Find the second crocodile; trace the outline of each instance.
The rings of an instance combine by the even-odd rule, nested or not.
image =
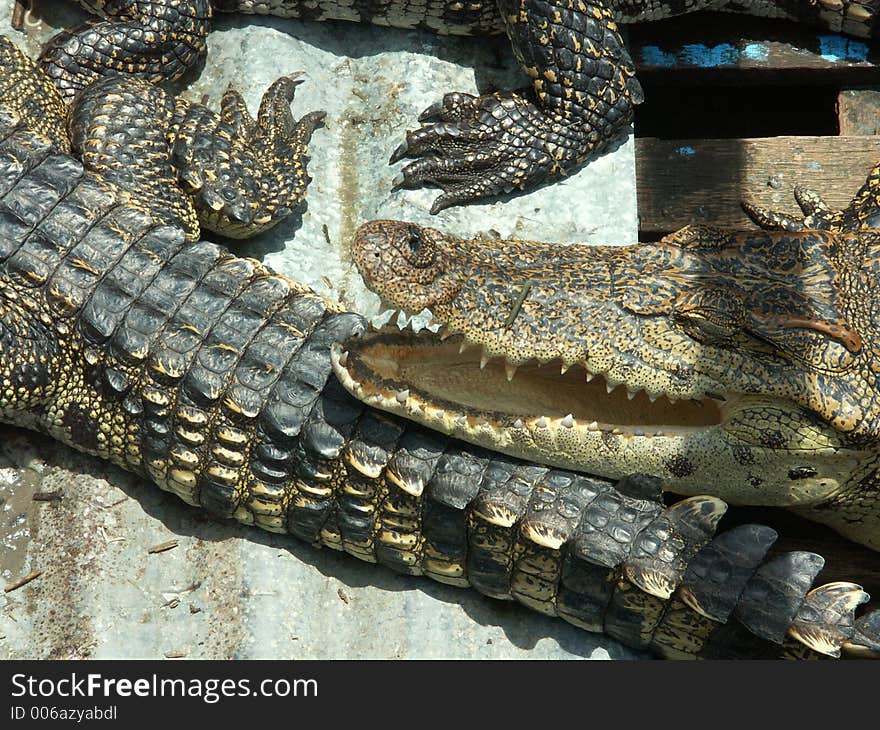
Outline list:
[[[352,249],[366,282],[392,306],[411,312],[430,308],[442,333],[387,330],[346,345],[337,352],[336,372],[349,390],[362,400],[462,439],[523,458],[614,477],[640,470],[657,475],[676,493],[710,492],[734,504],[785,506],[877,551],[880,547],[880,271],[880,232],[861,225],[876,219],[875,174],[846,213],[831,216],[814,197],[810,222],[833,228],[845,223],[855,229],[733,232],[690,226],[655,243],[621,246],[562,246],[536,242],[463,240],[406,222],[378,221],[362,226]],[[764,214],[765,218],[797,229],[794,219]]]

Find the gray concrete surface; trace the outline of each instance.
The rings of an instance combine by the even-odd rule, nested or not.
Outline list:
[[[129,474],[30,433],[3,427],[0,431],[0,584],[39,569],[44,574],[24,588],[0,596],[0,657],[382,658],[415,657],[536,658],[637,657],[614,642],[520,608],[422,579],[405,577],[345,556],[231,524],[217,524]],[[240,249],[362,312],[374,313],[378,307],[350,263],[347,245],[357,224],[375,217],[400,217],[467,235],[494,228],[503,235],[567,242],[626,243],[636,239],[633,139],[566,180],[511,200],[450,210],[432,218],[427,211],[436,190],[389,192],[398,166],[387,165],[389,155],[422,110],[447,90],[475,91],[478,83],[509,87],[523,84],[504,38],[487,42],[347,24],[302,23],[266,18],[224,16],[216,23],[205,68],[189,80],[184,92],[196,99],[207,93],[215,101],[232,81],[255,109],[263,90],[280,74],[302,69],[308,73],[293,107],[298,115],[317,108],[328,111],[327,127],[314,135],[308,208],[299,225],[284,226]],[[41,3],[41,14],[26,17],[27,37],[9,29],[10,2],[0,2],[0,28],[33,54],[56,27],[67,27],[84,17],[70,2]],[[60,502],[32,502],[34,491],[64,490]],[[176,549],[149,555],[148,547],[177,539]]]

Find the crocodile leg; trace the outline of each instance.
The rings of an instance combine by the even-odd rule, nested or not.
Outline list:
[[[30,124],[80,157],[85,166],[130,194],[132,203],[183,228],[190,239],[196,240],[202,227],[230,238],[248,238],[271,228],[302,205],[310,178],[307,172],[308,147],[313,131],[322,125],[324,112],[310,112],[297,121],[290,111],[299,76],[282,76],[265,92],[256,121],[250,115],[240,94],[230,87],[224,95],[219,115],[205,106],[172,95],[142,78],[118,75],[98,79],[78,94],[69,108],[47,76],[7,38],[0,36],[0,98]]]
[[[212,13],[211,0],[177,0],[171,3],[164,0],[78,0],[85,9],[100,16],[101,20],[88,22],[76,29],[59,33],[49,42],[40,59],[41,65],[62,93],[66,101],[70,102],[78,90],[111,71],[140,76],[152,82],[177,79],[204,56]]]
[[[406,137],[390,159],[392,163],[405,157],[422,156],[404,167],[396,183],[398,187],[415,187],[427,183],[437,184],[445,191],[433,202],[432,213],[457,204],[530,187],[549,176],[566,175],[613,139],[632,120],[633,106],[643,101],[642,90],[634,76],[635,70],[606,0],[498,0],[499,10],[517,59],[533,83],[530,91],[503,91],[477,97],[460,93],[448,94],[419,118],[426,124]]]
[[[747,215],[759,226],[766,230],[777,230],[798,231],[811,229],[828,230],[838,232],[880,228],[880,163],[870,171],[864,184],[858,191],[848,206],[841,210],[832,210],[817,193],[802,186],[795,186],[794,195],[803,215],[799,216],[773,210],[744,201],[742,206]]]
[[[364,331],[363,320],[252,260],[236,258],[214,243],[188,243],[181,230],[157,223],[107,183],[21,124],[15,112],[0,113],[0,420],[45,432],[79,450],[108,459],[213,514],[340,550],[403,572],[480,590],[672,657],[746,652],[763,656],[833,656],[843,647],[856,652],[877,653],[875,619],[856,625],[852,613],[867,597],[857,585],[843,584],[807,592],[823,560],[808,552],[765,558],[775,535],[768,528],[742,527],[714,537],[726,504],[712,497],[694,497],[665,508],[657,479],[634,475],[618,483],[492,454],[372,409],[348,395],[331,372],[333,344]]]

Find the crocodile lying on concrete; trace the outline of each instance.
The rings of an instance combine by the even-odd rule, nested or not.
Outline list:
[[[333,0],[80,0],[80,5],[104,19],[56,37],[42,57],[43,65],[68,96],[101,74],[114,70],[141,74],[153,81],[178,77],[203,57],[214,11],[268,14],[306,19],[362,21],[404,28],[422,28],[442,33],[468,35],[507,32],[517,59],[532,83],[529,90],[493,92],[478,96],[451,92],[421,114],[422,128],[410,133],[392,156],[392,163],[407,157],[420,157],[403,168],[398,185],[412,187],[435,183],[445,191],[433,203],[432,213],[453,205],[535,185],[545,178],[563,175],[602,149],[631,121],[633,109],[644,96],[616,24],[659,19],[705,9],[722,9],[807,22],[859,37],[875,37],[880,29],[877,0],[557,0],[359,0],[355,2]]]
[[[247,238],[274,227],[302,205],[310,178],[307,173],[308,145],[313,131],[323,123],[323,112],[311,112],[296,122],[289,111],[297,83],[297,75],[281,77],[263,95],[257,120],[252,119],[240,94],[230,87],[223,96],[219,115],[201,104],[174,97],[144,79],[127,76],[111,76],[92,83],[68,105],[48,77],[6,37],[0,35],[0,96],[36,129],[57,141],[60,149],[75,152],[85,166],[130,194],[131,202],[183,229],[191,240],[198,240],[201,227],[231,238]]]
[[[619,247],[561,246],[534,242],[461,240],[408,223],[380,220],[361,227],[352,250],[367,284],[392,306],[415,312],[429,307],[443,332],[382,331],[347,345],[336,352],[336,372],[345,386],[364,402],[411,418],[437,430],[504,453],[614,478],[638,470],[661,476],[667,489],[682,494],[708,491],[734,504],[783,506],[880,551],[880,329],[880,231],[865,227],[878,219],[876,170],[848,210],[834,214],[815,195],[800,191],[808,222],[829,230],[811,230],[792,217],[751,209],[764,222],[801,230],[734,232],[699,226],[684,228],[658,242]]]
[[[332,373],[330,346],[364,332],[365,322],[293,281],[209,242],[188,242],[183,231],[131,203],[130,196],[53,146],[49,139],[27,128],[12,106],[0,106],[0,420],[43,432],[77,449],[110,460],[211,513],[349,553],[364,560],[521,603],[640,648],[649,647],[666,656],[835,656],[841,653],[880,655],[880,611],[853,618],[868,596],[854,583],[837,582],[809,590],[824,561],[808,551],[767,555],[776,533],[765,527],[747,524],[713,536],[726,504],[713,497],[693,497],[666,508],[655,479],[632,474],[619,483],[492,454],[371,408],[348,395]]]

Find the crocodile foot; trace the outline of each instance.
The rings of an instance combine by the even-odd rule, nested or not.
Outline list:
[[[193,197],[202,227],[230,238],[247,238],[270,228],[288,215],[303,201],[310,178],[307,172],[308,146],[313,132],[322,126],[326,113],[322,111],[309,112],[297,121],[290,110],[296,88],[302,81],[300,73],[294,73],[276,80],[264,94],[256,119],[251,116],[241,95],[230,86],[222,97],[219,123],[213,112],[200,105],[190,105],[178,99],[178,108],[186,107],[171,157],[184,188]]]
[[[451,206],[533,186],[548,176],[564,175],[597,148],[601,140],[599,132],[545,113],[521,91],[502,91],[479,96],[462,93],[447,93],[442,101],[426,109],[418,119],[424,126],[407,133],[405,142],[396,149],[390,160],[392,164],[404,158],[419,158],[407,164],[395,180],[394,189],[419,187],[427,183],[439,186],[444,191],[431,206],[432,215]]]
[[[880,228],[880,164],[870,172],[865,184],[859,189],[852,201],[846,208],[839,210],[832,209],[817,192],[799,185],[794,188],[794,196],[802,212],[802,216],[794,215],[752,204],[746,201],[742,202],[743,211],[760,227],[766,230],[784,230],[792,232],[803,230],[827,230],[837,232],[855,231],[871,228]]]

